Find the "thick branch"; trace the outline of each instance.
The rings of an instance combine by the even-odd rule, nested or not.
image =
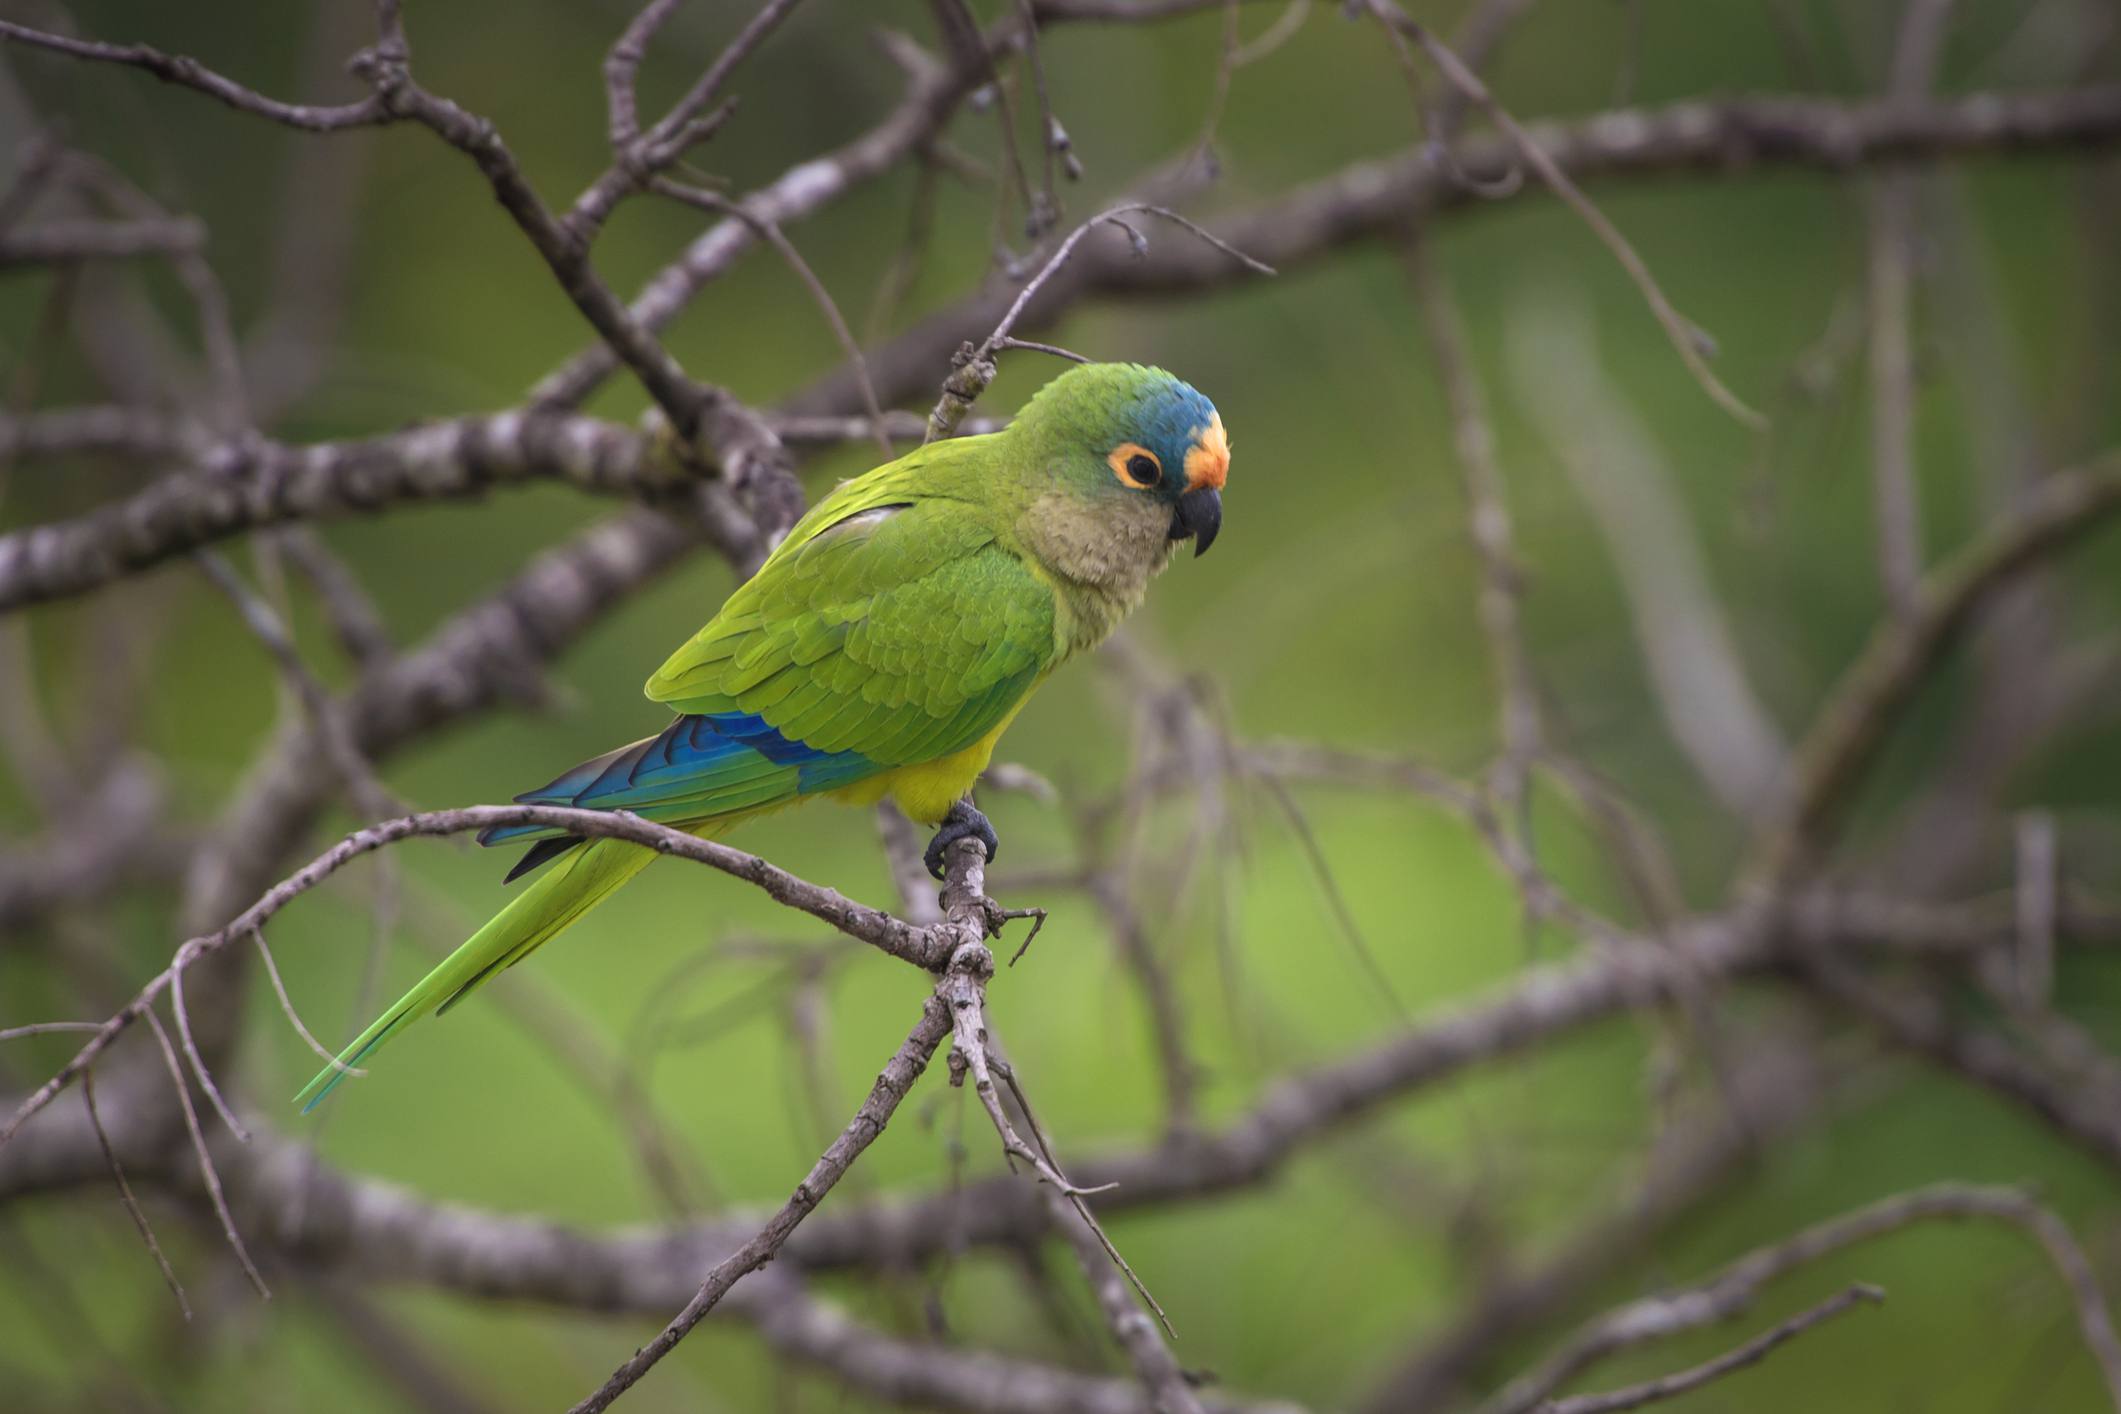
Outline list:
[[[912,1409],[962,1411],[966,1414],[1168,1414],[1132,1380],[1085,1375],[1044,1364],[923,1341],[895,1339],[864,1325],[835,1307],[801,1295],[788,1284],[741,1287],[723,1309],[754,1323],[774,1351],[828,1371],[848,1386]],[[1208,1414],[1304,1414],[1294,1403],[1256,1401],[1225,1395],[1204,1400]]]
[[[1876,984],[1821,950],[1804,971],[1805,980],[1814,990],[1872,1025],[1888,1042],[2017,1104],[2109,1167],[2121,1169],[2121,1089],[2109,1064],[2088,1075],[2059,1075],[2033,1060],[1991,1029],[1957,1021],[1941,998],[1917,990],[1900,991]]]
[[[1841,172],[1870,165],[2036,148],[2121,143],[2121,85],[2046,94],[1978,94],[1951,102],[1854,104],[1782,98],[1686,103],[1527,126],[1532,140],[1571,178],[1740,174],[1798,166]],[[1352,244],[1393,237],[1407,227],[1459,209],[1486,209],[1495,204],[1453,178],[1423,151],[1388,160],[1356,162],[1335,175],[1210,225],[1217,237],[1286,273]],[[1024,312],[1020,329],[1044,328],[1081,300],[1122,295],[1196,294],[1226,285],[1247,274],[1214,249],[1188,242],[1165,242],[1141,256],[1120,236],[1092,239]],[[962,342],[981,338],[1006,312],[1013,290],[985,291],[933,316],[870,355],[880,397],[890,404],[922,394]],[[1455,146],[1456,166],[1480,179],[1509,170],[1514,149],[1505,139],[1470,135]],[[861,405],[851,381],[835,375],[796,400],[792,413],[851,412]]]
[[[1911,173],[1892,171],[1873,183],[1868,193],[1868,268],[1872,478],[1879,566],[1886,601],[1894,613],[1905,613],[1923,569],[1922,510],[1914,457],[1915,362],[1913,348],[1913,301],[1919,189]],[[1953,0],[1911,0],[1903,10],[1890,73],[1889,94],[1898,101],[1919,101],[1931,86]]]
[[[245,438],[217,441],[188,425],[147,410],[93,408],[0,423],[0,456],[73,450],[185,459],[198,471],[171,475],[76,520],[0,535],[0,611],[89,590],[227,537],[278,524],[376,513],[406,502],[477,497],[496,487],[552,478],[600,492],[669,496],[682,485],[679,459],[659,457],[648,438],[619,424],[581,416],[513,412],[440,422],[370,439],[296,446]],[[727,491],[714,485],[700,494],[726,499]]]
[[[19,267],[92,260],[142,258],[196,253],[205,242],[205,226],[192,218],[144,219],[130,220],[50,220],[26,228],[0,232],[0,272]]]

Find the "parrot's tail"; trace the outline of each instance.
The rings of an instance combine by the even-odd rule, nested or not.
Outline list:
[[[616,839],[593,839],[559,860],[371,1024],[338,1058],[338,1063],[320,1072],[295,1099],[305,1113],[327,1097],[348,1072],[408,1025],[431,1012],[442,1013],[498,971],[511,966],[569,926],[658,857],[656,850]]]

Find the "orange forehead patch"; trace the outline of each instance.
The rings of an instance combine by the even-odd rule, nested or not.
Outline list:
[[[1218,412],[1207,428],[1199,432],[1194,443],[1187,451],[1184,464],[1188,490],[1207,488],[1219,490],[1225,485],[1230,457],[1230,450],[1226,430]]]

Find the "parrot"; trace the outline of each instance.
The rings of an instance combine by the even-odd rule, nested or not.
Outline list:
[[[1191,385],[1156,367],[1084,362],[1049,381],[1001,431],[937,440],[835,487],[792,528],[759,568],[646,683],[646,696],[675,714],[659,733],[585,762],[516,801],[628,812],[704,837],[819,796],[867,806],[888,798],[916,823],[936,828],[924,860],[938,879],[950,844],[975,835],[993,858],[1000,842],[969,794],[1004,733],[1039,685],[1065,662],[1096,647],[1135,609],[1183,539],[1204,555],[1219,533],[1230,443],[1218,409]],[[585,839],[548,826],[514,825],[483,830],[481,845],[529,844],[504,883],[541,870],[512,901],[377,1018],[295,1098],[307,1113],[378,1048],[422,1016],[442,1012],[564,930],[659,857],[653,848],[612,838]]]

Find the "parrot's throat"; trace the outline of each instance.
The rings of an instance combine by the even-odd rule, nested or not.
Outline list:
[[[1131,497],[1118,504],[1089,502],[1077,496],[1057,492],[1039,498],[1017,522],[1017,537],[1036,562],[1056,580],[1064,604],[1063,645],[1067,653],[1085,651],[1103,641],[1144,598],[1149,581],[1167,565],[1171,550],[1169,509],[1149,496]]]

